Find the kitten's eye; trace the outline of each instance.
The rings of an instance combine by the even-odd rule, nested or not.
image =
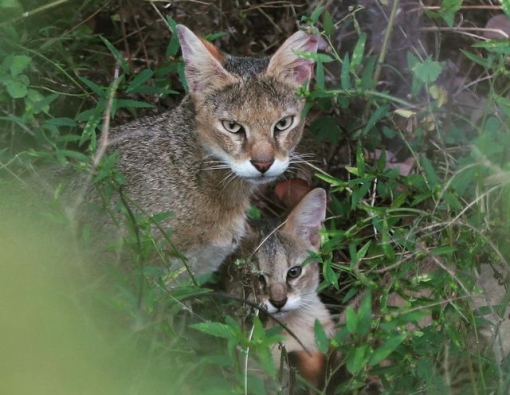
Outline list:
[[[300,266],[294,266],[288,270],[287,277],[293,279],[299,277],[302,271],[302,267]]]
[[[258,280],[260,284],[264,286],[266,283],[266,282],[265,278],[263,274],[259,274],[258,276]]]
[[[234,121],[228,120],[224,120],[226,121],[222,121],[222,125],[226,131],[230,132],[231,133],[240,133],[244,131],[243,127],[238,123]]]
[[[287,129],[292,125],[294,117],[292,116],[287,116],[278,121],[275,126],[275,130],[276,132],[283,131]]]

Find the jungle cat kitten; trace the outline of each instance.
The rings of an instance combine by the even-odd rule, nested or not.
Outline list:
[[[317,262],[310,258],[310,251],[317,252],[320,246],[319,231],[325,218],[326,210],[326,194],[323,189],[318,188],[309,192],[292,211],[282,226],[268,221],[253,225],[250,237],[242,243],[240,251],[234,255],[246,257],[252,255],[241,269],[248,272],[239,274],[231,262],[227,268],[233,276],[233,282],[227,285],[231,293],[256,300],[269,314],[286,326],[295,337],[285,330],[283,332],[286,337],[282,344],[295,362],[301,375],[316,388],[322,388],[325,382],[326,364],[326,357],[317,350],[314,334],[314,326],[316,319],[321,323],[328,337],[332,337],[335,331],[334,324],[329,312],[320,299],[317,293],[319,282],[319,267]],[[281,347],[275,344],[272,351],[276,366],[280,365]],[[242,280],[251,279],[251,289],[245,290],[251,295],[242,295],[243,287],[240,283],[239,276]],[[281,324],[269,318],[265,326],[269,328]]]
[[[286,40],[273,56],[259,59],[232,56],[223,53],[213,45],[200,39],[185,26],[178,25],[177,30],[182,50],[189,93],[178,107],[160,115],[140,119],[112,131],[106,153],[118,153],[117,169],[126,177],[121,190],[136,209],[150,216],[160,213],[173,212],[173,216],[160,224],[162,229],[173,228],[172,243],[188,258],[193,274],[198,275],[215,270],[245,234],[245,215],[252,192],[257,185],[272,181],[286,170],[292,160],[292,152],[302,136],[304,121],[301,115],[305,101],[295,93],[311,79],[314,61],[297,56],[299,52],[316,52],[319,37],[299,31]],[[153,230],[157,239],[162,239],[159,231]]]

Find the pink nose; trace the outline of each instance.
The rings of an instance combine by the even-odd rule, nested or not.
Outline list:
[[[273,159],[269,161],[262,161],[252,160],[250,161],[255,168],[260,172],[263,174],[269,170],[274,161],[274,159]]]

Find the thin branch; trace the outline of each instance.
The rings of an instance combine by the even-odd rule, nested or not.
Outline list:
[[[103,129],[102,131],[98,149],[94,157],[93,164],[94,170],[98,165],[105,153],[108,142],[111,111],[115,94],[118,88],[120,83],[119,70],[119,66],[117,63],[114,73],[114,80],[110,89],[108,100],[105,112],[103,118]]]

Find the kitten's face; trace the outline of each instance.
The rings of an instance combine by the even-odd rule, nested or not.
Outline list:
[[[261,246],[254,256],[255,264],[258,270],[254,272],[254,288],[258,300],[269,313],[277,316],[286,314],[293,311],[306,310],[310,296],[315,295],[319,282],[319,270],[317,262],[308,260],[309,254],[302,243],[287,235],[280,233],[276,233],[267,239]]]
[[[296,53],[300,51],[316,52],[318,44],[318,37],[301,32],[297,32],[288,39],[271,58],[263,59],[244,58],[225,55],[210,43],[201,40],[185,27],[178,25],[178,31],[184,58],[186,76],[190,95],[195,105],[196,119],[196,128],[202,145],[211,156],[220,162],[211,164],[213,169],[228,169],[235,175],[253,183],[265,183],[282,174],[288,167],[291,154],[301,137],[303,128],[302,113],[304,101],[296,96],[296,89],[305,84],[311,77],[313,69],[313,61],[299,57]]]
[[[316,292],[319,282],[319,267],[317,262],[310,258],[310,252],[318,252],[320,245],[319,231],[326,216],[326,192],[320,188],[316,188],[308,193],[291,212],[284,223],[279,226],[266,220],[250,225],[249,234],[244,240],[239,253],[243,257],[250,256],[248,270],[252,281],[251,285],[257,299],[270,314],[283,315],[298,311],[303,313],[311,306],[316,304]]]

